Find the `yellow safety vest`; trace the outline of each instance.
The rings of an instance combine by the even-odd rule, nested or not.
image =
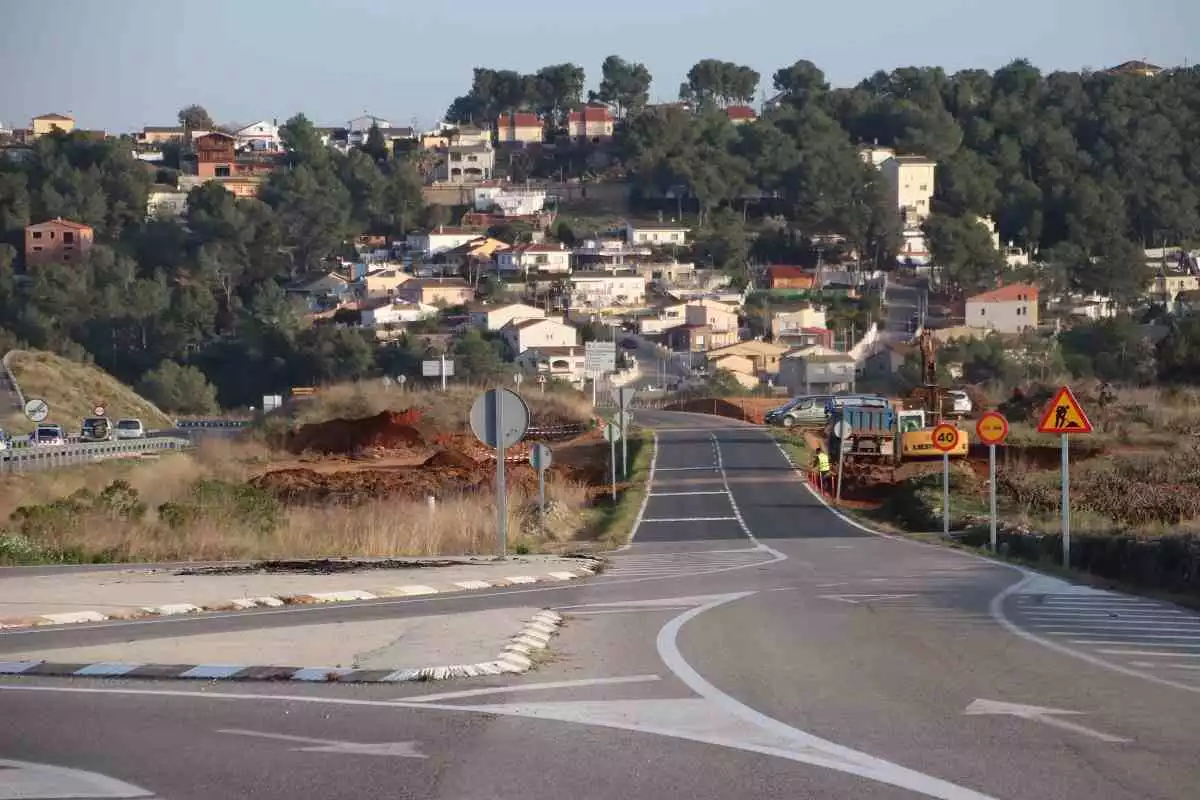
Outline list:
[[[830,472],[831,468],[830,460],[828,454],[824,452],[819,452],[817,456],[818,471],[821,473],[826,473]]]

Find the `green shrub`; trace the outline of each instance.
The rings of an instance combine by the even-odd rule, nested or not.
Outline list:
[[[236,484],[214,479],[204,479],[193,484],[185,500],[161,504],[157,509],[160,520],[172,529],[179,529],[205,520],[248,529],[260,535],[266,535],[274,531],[284,520],[283,508],[275,497],[268,491],[244,484]]]

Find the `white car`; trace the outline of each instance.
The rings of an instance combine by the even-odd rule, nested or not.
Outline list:
[[[39,424],[29,438],[30,446],[63,446],[66,442],[66,436],[62,426],[55,424]]]
[[[971,414],[973,410],[973,405],[968,394],[964,391],[960,390],[951,390],[946,393],[951,403],[950,413],[956,416],[966,416]]]
[[[115,435],[118,440],[137,439],[141,439],[145,438],[145,429],[140,419],[121,419],[116,422]]]

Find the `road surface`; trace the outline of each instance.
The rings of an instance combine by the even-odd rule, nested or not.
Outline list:
[[[510,605],[554,607],[568,618],[547,662],[528,675],[460,682],[371,686],[12,678],[0,680],[0,758],[96,772],[165,798],[564,798],[896,798],[1120,800],[1195,799],[1200,774],[1200,615],[1154,602],[1080,589],[958,552],[873,535],[834,514],[805,489],[767,432],[727,420],[639,410],[638,417],[658,430],[653,479],[632,544],[614,555],[611,569],[584,584],[481,592],[461,597],[394,600],[0,634],[0,656],[29,649],[31,639],[52,646],[341,620],[376,619]]]

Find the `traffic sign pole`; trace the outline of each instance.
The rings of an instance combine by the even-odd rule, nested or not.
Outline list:
[[[948,539],[950,534],[950,461],[948,452],[943,452],[943,531],[944,537]]]
[[[980,441],[989,445],[989,498],[990,520],[990,549],[994,555],[998,550],[998,520],[996,474],[996,445],[1004,441],[1009,433],[1009,425],[1007,420],[1000,412],[990,411],[983,415],[976,425],[976,431]]]
[[[496,479],[496,496],[498,515],[499,558],[503,561],[506,557],[507,543],[507,500],[505,455],[506,449],[503,434],[503,404],[499,392],[495,392],[495,401],[496,451],[497,464]]]
[[[1047,410],[1038,427],[1038,432],[1059,435],[1061,440],[1061,508],[1062,550],[1063,566],[1070,568],[1070,489],[1069,438],[1070,434],[1089,434],[1094,431],[1091,423],[1069,386],[1062,386]]]
[[[615,505],[617,497],[616,486],[617,479],[616,456],[616,431],[610,422],[609,428],[610,436],[611,490],[611,499]]]
[[[996,475],[996,444],[989,444],[989,476],[990,498],[990,548],[992,553],[996,554],[998,550],[998,521]]]
[[[1070,475],[1069,452],[1069,435],[1064,432],[1061,436],[1061,464],[1062,476],[1061,480],[1062,488],[1061,504],[1062,524],[1063,567],[1070,568]]]

